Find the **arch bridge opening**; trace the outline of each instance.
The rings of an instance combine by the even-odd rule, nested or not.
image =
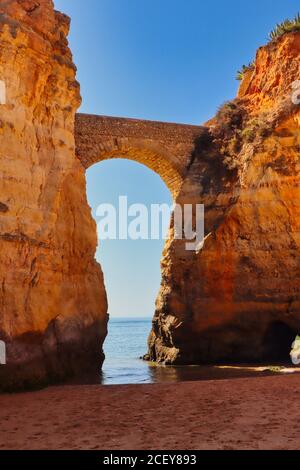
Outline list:
[[[96,258],[102,267],[108,300],[109,321],[108,326],[108,334],[104,343],[104,351],[106,358],[103,365],[102,374],[102,382],[106,384],[123,383],[137,383],[145,381],[152,381],[152,369],[149,364],[140,359],[147,351],[147,341],[151,328],[152,320],[155,309],[155,302],[159,291],[161,280],[161,269],[160,262],[165,240],[161,239],[130,239],[102,240],[98,231],[99,245],[97,251]],[[128,199],[128,209],[133,204],[139,203],[149,208],[150,204],[167,204],[171,209],[172,197],[170,190],[160,176],[147,166],[138,162],[133,158],[129,159],[121,158],[118,153],[118,157],[107,158],[89,168],[87,172],[87,190],[89,203],[92,208],[94,218],[99,225],[100,219],[97,215],[97,208],[101,203],[117,204],[120,196],[126,195]],[[149,235],[151,235],[151,227],[149,223]],[[162,233],[161,226],[158,233]]]
[[[130,160],[145,166],[154,172],[164,181],[170,192],[174,201],[176,200],[183,182],[183,179],[179,172],[163,157],[152,151],[146,148],[131,147],[119,148],[118,144],[115,141],[112,149],[104,150],[100,153],[99,161],[104,161],[114,159],[121,159]],[[115,144],[118,148],[114,148]]]

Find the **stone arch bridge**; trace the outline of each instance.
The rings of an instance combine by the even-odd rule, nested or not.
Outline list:
[[[136,161],[145,165],[157,173],[167,185],[175,199],[178,194],[192,157],[196,142],[204,127],[198,126],[123,118],[81,114],[77,114],[75,127],[76,151],[78,158],[86,169],[98,162],[113,158],[124,158]]]

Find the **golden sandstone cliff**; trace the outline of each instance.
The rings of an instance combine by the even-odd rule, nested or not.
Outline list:
[[[293,338],[300,329],[300,193],[299,185],[300,107],[292,101],[292,83],[300,78],[300,33],[289,33],[258,50],[255,66],[245,74],[237,99],[225,104],[203,129],[195,142],[195,150],[186,163],[187,167],[177,203],[204,203],[206,236],[202,247],[197,253],[185,250],[185,241],[170,239],[166,244],[162,266],[162,283],[149,341],[148,359],[168,363],[194,363],[224,361],[244,361],[285,356]],[[79,86],[75,78],[76,71],[67,42],[69,18],[55,11],[51,0],[7,0],[0,3],[0,80],[6,84],[6,103],[0,106],[0,336],[7,346],[7,366],[0,366],[0,390],[30,387],[60,380],[78,373],[96,370],[103,360],[102,345],[106,335],[107,304],[101,269],[94,259],[96,247],[96,227],[86,200],[84,168],[75,154],[74,125],[76,111],[80,103]]]
[[[169,363],[195,363],[219,361],[244,361],[276,358],[288,360],[289,349],[296,334],[300,331],[300,105],[292,85],[300,76],[300,32],[287,34],[259,49],[254,66],[245,74],[237,99],[224,105],[213,120],[207,123],[207,137],[205,145],[199,146],[178,199],[179,203],[192,202],[205,204],[205,222],[206,238],[202,249],[197,254],[186,253],[181,241],[168,241],[162,264],[163,279],[149,342],[149,359]]]
[[[91,367],[99,367],[103,359],[102,344],[106,334],[106,296],[100,267],[94,260],[97,240],[95,226],[86,198],[84,170],[75,156],[74,129],[75,113],[80,103],[79,86],[75,79],[76,72],[66,38],[69,28],[69,18],[53,10],[53,0],[13,0],[0,2],[0,79],[6,83],[6,104],[0,107],[0,337],[7,345],[7,366],[0,366],[0,389],[34,386],[63,378]]]

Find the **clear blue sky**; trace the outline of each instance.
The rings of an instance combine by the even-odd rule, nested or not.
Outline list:
[[[268,33],[276,23],[293,16],[300,10],[299,0],[253,0],[246,2],[239,0],[213,0],[209,2],[198,0],[84,0],[55,0],[55,7],[72,17],[70,42],[78,72],[83,100],[81,112],[198,124],[211,117],[221,103],[235,96],[237,89],[236,72],[243,64],[251,61],[257,48],[267,42]],[[163,245],[162,241],[104,241],[96,254],[103,267],[108,293],[110,314],[117,316],[151,316],[160,281],[159,262]],[[112,160],[96,165],[88,171],[87,177],[89,201],[94,213],[97,206],[103,202],[115,202],[120,194],[127,194],[130,202],[171,202],[170,193],[158,176],[139,164],[123,160]]]

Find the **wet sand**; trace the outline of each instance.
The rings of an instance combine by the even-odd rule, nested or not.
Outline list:
[[[275,375],[271,377],[259,377],[162,384],[102,386],[96,385],[81,385],[54,387],[35,392],[0,396],[0,449],[82,449],[131,450],[144,449],[148,450],[255,449],[300,449],[300,409],[299,404],[300,374],[291,375]]]

